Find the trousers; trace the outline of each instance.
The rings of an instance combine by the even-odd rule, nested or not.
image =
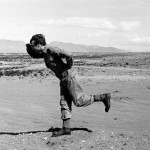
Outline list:
[[[83,89],[80,84],[78,80],[77,80],[75,76],[73,76],[70,72],[64,79],[60,81],[60,93],[61,99],[60,97],[61,114],[61,119],[70,119],[72,115],[72,102],[73,102],[75,106],[80,107],[85,107],[92,104],[94,101],[93,95],[89,95],[89,96],[84,94]]]

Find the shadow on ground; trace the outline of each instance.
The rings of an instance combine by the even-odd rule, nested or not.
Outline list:
[[[15,135],[28,134],[34,134],[42,132],[53,132],[58,131],[62,128],[56,128],[58,127],[55,128],[51,127],[50,129],[46,130],[33,131],[21,132],[0,132],[0,135]],[[88,132],[92,132],[93,131],[87,128],[71,128],[71,131],[75,131],[79,130]]]

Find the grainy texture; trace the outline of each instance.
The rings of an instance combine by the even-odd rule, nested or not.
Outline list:
[[[45,68],[43,63],[40,59],[38,62],[29,58],[23,57],[18,62],[18,57],[13,60],[6,56],[10,63],[6,65],[2,64],[1,67],[0,89],[1,93],[0,108],[0,116],[1,120],[0,125],[0,150],[51,150],[56,149],[61,150],[78,150],[80,149],[91,150],[150,150],[150,110],[150,103],[150,71],[147,69],[148,65],[137,68],[132,66],[124,67],[109,66],[105,67],[89,66],[90,65],[79,66],[75,65],[79,75],[78,77],[86,94],[93,94],[109,92],[112,94],[112,105],[109,113],[105,113],[103,103],[95,103],[85,108],[78,108],[73,105],[73,114],[71,126],[72,126],[72,135],[52,138],[52,126],[57,129],[61,127],[59,99],[59,82],[48,69]],[[8,69],[10,75],[5,74]],[[143,58],[143,54],[138,56]],[[17,69],[18,73],[14,73]],[[108,57],[110,60],[111,56]]]

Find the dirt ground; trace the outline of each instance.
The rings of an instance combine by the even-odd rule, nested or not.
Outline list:
[[[150,104],[150,71],[145,69],[139,69],[108,67],[86,67],[82,67],[77,69],[81,74],[77,77],[81,83],[86,95],[110,92],[112,96],[111,103],[111,108],[109,112],[105,113],[103,103],[94,103],[88,107],[80,108],[73,106],[73,114],[71,122],[72,130],[71,136],[51,137],[53,131],[61,128],[62,122],[60,118],[59,93],[59,80],[52,76],[43,77],[41,76],[31,77],[33,76],[23,77],[0,77],[0,84],[1,97],[0,104],[0,116],[1,120],[0,125],[0,150],[55,150],[53,149],[62,150],[80,150],[78,149],[87,150],[150,150]]]

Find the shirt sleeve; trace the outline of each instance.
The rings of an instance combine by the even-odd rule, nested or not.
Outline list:
[[[52,47],[53,51],[55,51],[62,59],[65,58],[66,60],[66,64],[68,69],[70,69],[73,65],[73,59],[72,55],[67,52],[63,49],[61,49],[57,47]]]

